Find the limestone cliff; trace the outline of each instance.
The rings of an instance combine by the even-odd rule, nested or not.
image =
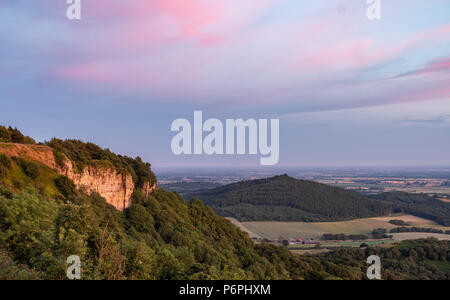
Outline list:
[[[62,167],[56,163],[52,148],[41,145],[28,145],[22,144],[0,143],[0,153],[4,153],[9,156],[16,156],[33,160],[41,163],[56,170],[61,174],[66,176],[72,180],[78,188],[96,192],[100,195],[105,198],[108,203],[114,206],[119,210],[122,210],[130,205],[131,201],[131,196],[134,190],[134,183],[131,175],[127,174],[119,174],[114,169],[105,167],[92,167],[94,166],[85,167],[82,172],[75,172],[72,162],[67,159]],[[144,195],[148,195],[156,188],[156,184],[152,186],[147,182],[143,188]]]

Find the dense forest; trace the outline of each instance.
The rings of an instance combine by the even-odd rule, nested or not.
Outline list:
[[[186,198],[197,197],[213,208],[220,216],[233,217],[241,221],[297,221],[310,222],[339,221],[352,219],[388,215],[398,213],[406,213],[434,221],[444,226],[450,226],[450,204],[423,194],[412,194],[401,192],[391,192],[374,195],[366,196],[339,188],[309,181],[295,179],[288,176],[278,176],[271,178],[240,182],[211,189],[207,189],[187,196]],[[398,226],[407,226],[399,223]]]
[[[190,195],[190,197],[196,197],[202,200],[205,204],[210,205],[220,216],[233,217],[241,221],[303,221],[307,222],[338,221],[351,219],[386,215],[392,213],[392,206],[382,201],[376,201],[365,197],[359,194],[339,188],[304,180],[298,180],[285,175],[271,178],[240,182],[204,191],[200,193]]]
[[[423,194],[413,194],[402,192],[390,192],[374,195],[370,195],[369,197],[375,200],[380,201],[387,202],[393,205],[395,212],[399,212],[411,214],[420,217],[434,221],[445,226],[450,226],[450,203],[443,202],[436,198]]]

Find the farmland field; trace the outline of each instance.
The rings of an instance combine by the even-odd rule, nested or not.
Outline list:
[[[250,236],[271,239],[276,239],[280,237],[287,238],[307,238],[320,239],[324,233],[329,233],[335,234],[344,233],[348,235],[353,234],[363,234],[369,236],[374,229],[379,228],[384,228],[388,230],[398,227],[389,223],[390,220],[402,220],[411,225],[411,226],[433,228],[446,230],[450,230],[450,227],[442,227],[431,221],[409,215],[398,216],[358,219],[349,221],[337,222],[320,222],[316,223],[294,222],[245,222],[241,223],[236,220],[232,220],[235,224],[239,224],[241,228],[250,233]]]
[[[427,233],[416,233],[410,232],[412,233],[401,233],[391,234],[393,235],[393,239],[397,241],[411,240],[418,239],[422,239],[432,237],[441,240],[450,240],[450,235],[441,234]]]

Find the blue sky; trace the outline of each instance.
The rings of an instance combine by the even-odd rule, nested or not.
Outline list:
[[[116,152],[133,156],[140,155],[157,167],[259,166],[259,156],[191,156],[176,157],[171,153],[170,142],[174,134],[170,130],[171,121],[178,118],[193,119],[193,110],[203,110],[205,118],[280,118],[280,166],[387,166],[450,165],[450,15],[450,1],[441,0],[431,1],[382,0],[382,20],[371,21],[366,18],[367,3],[363,0],[341,0],[337,1],[251,0],[208,1],[204,0],[102,0],[82,1],[82,21],[70,21],[65,17],[66,1],[34,0],[3,0],[0,4],[0,124],[17,126],[25,133],[42,141],[53,137],[74,138],[95,142]]]

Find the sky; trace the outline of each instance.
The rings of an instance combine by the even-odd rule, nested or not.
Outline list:
[[[194,110],[202,110],[205,118],[280,119],[280,166],[450,166],[450,0],[381,0],[381,20],[369,20],[366,14],[368,7],[366,0],[226,0],[81,0],[81,20],[67,20],[65,0],[1,0],[0,5],[0,124],[13,126],[42,142],[54,137],[79,139],[93,142],[118,153],[142,157],[156,167],[259,167],[260,156],[175,156],[169,147],[175,133],[169,131],[172,121],[179,118],[193,119]]]

